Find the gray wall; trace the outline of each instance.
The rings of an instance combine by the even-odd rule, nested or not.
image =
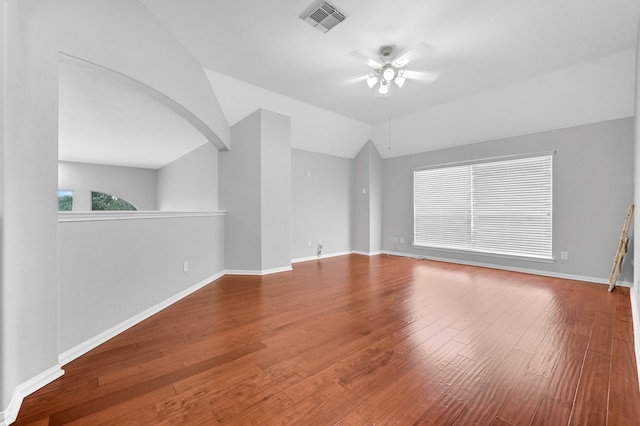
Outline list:
[[[291,242],[291,120],[288,116],[266,110],[261,110],[261,161],[260,165],[261,173],[261,199],[262,255],[261,270],[266,271],[290,267],[291,261],[290,241]]]
[[[263,273],[290,267],[291,199],[291,173],[290,118],[283,115],[260,109],[231,127],[231,137],[232,145],[229,151],[220,153],[220,207],[227,212],[226,245],[226,268],[232,272]]]
[[[371,141],[368,142],[369,152],[369,216],[370,230],[369,253],[379,253],[382,249],[382,167],[383,161],[375,145]]]
[[[373,142],[368,141],[353,161],[352,179],[353,189],[352,206],[353,210],[352,223],[352,249],[357,252],[368,254],[379,252],[381,248],[382,196],[382,159]]]
[[[91,191],[98,191],[121,197],[135,206],[140,210],[157,210],[157,171],[152,169],[104,165],[63,161],[58,162],[58,189],[73,190],[74,194],[74,211],[91,211]]]
[[[219,153],[219,208],[227,212],[226,221],[225,244],[225,264],[227,270],[261,270],[261,237],[260,204],[261,200],[260,167],[260,132],[261,112],[257,111],[234,125],[231,129],[231,147],[229,151]]]
[[[559,274],[564,274],[604,280],[608,278],[627,208],[633,201],[633,119],[621,119],[588,125],[486,142],[385,160],[383,166],[383,246],[385,250],[465,262],[473,262]],[[484,158],[556,150],[554,161],[554,203],[553,254],[558,260],[551,264],[416,248],[411,247],[413,232],[412,171],[415,167]],[[621,276],[622,281],[632,281],[631,263],[626,261]],[[392,237],[404,237],[406,244],[393,244]],[[559,260],[561,251],[569,252],[569,261]]]
[[[351,201],[352,193],[351,176],[352,160],[340,157],[292,149],[292,227],[291,250],[293,260],[304,259],[316,256],[317,245],[322,241],[323,247],[322,254],[327,255],[343,253],[351,251]]]
[[[207,143],[158,170],[158,209],[168,211],[218,211],[218,151],[212,144]]]
[[[76,221],[59,223],[59,257],[57,302],[59,307],[58,332],[58,346],[61,354],[128,320],[159,303],[223,271],[224,267],[224,215],[200,217],[163,217],[121,220]],[[188,261],[188,272],[183,272],[183,261]]]
[[[363,148],[353,160],[352,169],[352,183],[353,187],[352,210],[353,214],[351,219],[352,223],[351,234],[352,250],[363,253],[369,253],[370,237],[369,196],[369,156],[370,142],[363,147]]]

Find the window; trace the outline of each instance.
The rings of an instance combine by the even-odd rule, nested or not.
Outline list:
[[[73,191],[67,190],[58,190],[58,211],[73,211]]]
[[[127,211],[138,210],[137,208],[127,201],[122,198],[113,195],[100,192],[91,191],[92,210],[125,210]]]
[[[492,254],[518,256],[552,260],[552,155],[538,155],[511,159],[469,163],[452,166],[438,166],[414,171],[414,244],[418,246],[471,251]]]

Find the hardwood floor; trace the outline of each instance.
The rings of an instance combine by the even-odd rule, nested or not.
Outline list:
[[[274,424],[315,425],[473,425],[640,425],[640,397],[635,362],[629,289],[617,287],[611,294],[603,285],[398,257],[353,255],[294,264],[294,271],[264,276],[225,276],[65,366],[66,375],[25,399],[16,425],[223,424],[227,425]]]

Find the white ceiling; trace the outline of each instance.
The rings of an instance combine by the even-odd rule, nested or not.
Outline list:
[[[61,55],[59,66],[59,140],[58,155],[60,160],[157,169],[169,163],[209,141],[183,118],[151,95],[147,89],[138,83],[114,72],[91,64]]]
[[[144,4],[178,39],[204,67],[240,80],[373,125],[389,118],[389,103],[387,99],[375,99],[364,82],[349,83],[350,79],[367,74],[369,68],[349,55],[354,51],[375,55],[381,45],[392,44],[402,51],[422,41],[434,48],[432,53],[409,64],[406,68],[435,70],[440,73],[440,78],[429,86],[410,81],[391,98],[392,116],[397,117],[524,81],[534,77],[586,62],[634,47],[636,43],[640,3],[636,0],[437,0],[334,0],[330,2],[349,17],[325,35],[297,17],[313,1],[287,0],[270,1],[236,0],[223,2],[206,0],[143,0]]]
[[[312,0],[236,0],[224,2],[207,0],[140,0],[156,19],[167,28],[188,52],[204,67],[229,123],[233,124],[252,108],[277,105],[307,127],[292,132],[293,147],[353,158],[367,138],[373,138],[391,117],[401,123],[404,117],[418,117],[426,111],[434,111],[431,120],[448,110],[459,111],[451,105],[474,105],[492,93],[503,93],[531,82],[544,81],[546,75],[573,75],[562,70],[580,70],[636,47],[640,0],[397,0],[393,2],[377,0],[336,0],[328,1],[349,17],[325,35],[298,18]],[[101,70],[62,64],[60,75],[60,159],[123,165],[121,148],[128,148],[124,165],[157,168],[207,141],[204,137],[182,118],[135,87],[109,78]],[[403,51],[419,43],[428,43],[433,51],[409,64],[406,68],[439,71],[440,77],[429,86],[410,81],[388,98],[374,98],[364,81],[352,81],[370,70],[349,53],[358,51],[374,57],[380,46],[390,44]],[[506,132],[487,133],[486,137],[506,136],[545,128],[542,123],[539,128],[510,129]],[[330,134],[314,129],[310,115],[320,113]],[[627,79],[633,74],[626,70],[633,62],[605,60],[604,64],[619,63],[626,69],[617,73]],[[435,147],[415,145],[393,155],[431,149]],[[463,144],[468,136],[461,135],[451,144]],[[445,117],[435,123],[452,122]],[[628,86],[619,85],[621,93]],[[451,133],[444,126],[441,133]],[[592,113],[595,120],[602,114]]]

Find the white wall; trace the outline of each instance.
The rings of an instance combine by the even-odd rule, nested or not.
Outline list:
[[[47,17],[51,21],[56,21],[55,33],[49,36],[57,39],[58,47],[61,52],[121,73],[163,94],[176,103],[168,106],[179,114],[181,107],[191,113],[182,116],[208,137],[214,138],[213,142],[221,148],[229,145],[229,126],[202,67],[162,24],[137,0],[59,0],[55,2],[55,13]],[[193,120],[191,114],[198,118]]]
[[[212,145],[207,143],[158,170],[158,209],[166,211],[218,211],[218,150]]]
[[[0,4],[0,99],[5,100],[5,88],[6,82],[5,78],[6,60],[6,48],[5,44],[8,25],[7,26],[6,14],[7,2],[3,1]],[[4,372],[9,367],[6,362],[7,358],[3,351],[0,350],[0,408],[4,413],[5,404],[11,399],[11,394],[7,393],[8,389],[4,376]],[[4,158],[5,136],[5,103],[3,100],[0,104],[0,163],[4,168],[5,162]],[[4,274],[0,273],[0,324],[4,324],[8,319],[5,315],[6,308],[1,301],[6,300],[4,294],[5,278]],[[4,173],[0,173],[0,224],[4,222]],[[3,229],[0,225],[0,271],[4,270],[4,257],[3,252],[5,243],[3,236]],[[0,342],[4,342],[4,327],[0,327]],[[0,425],[4,419],[5,414],[1,414]]]
[[[242,81],[223,74],[206,69],[206,73],[223,108],[228,121],[233,125],[260,108],[270,110],[291,117],[291,148],[349,158],[354,158],[371,136],[371,126],[367,124],[268,90]]]
[[[630,49],[593,62],[582,64],[489,92],[481,93],[392,121],[391,132],[391,150],[387,149],[389,141],[388,123],[381,123],[373,127],[372,139],[384,158],[440,149],[484,141],[529,134],[632,116],[634,112],[634,89],[635,49]]]
[[[123,198],[139,209],[148,211],[157,209],[158,175],[156,170],[151,169],[93,164],[63,161],[58,162],[58,188],[62,190],[73,190],[73,210],[77,212],[91,211],[91,191],[103,192]]]
[[[57,207],[55,202],[57,186],[57,52],[50,36],[55,30],[54,23],[44,19],[52,6],[48,1],[14,1],[6,2],[6,47],[4,157],[0,171],[3,175],[4,195],[2,222],[2,309],[0,355],[2,370],[0,410],[0,424],[16,415],[25,389],[33,378],[45,383],[59,374],[57,355],[57,307],[55,303],[57,292],[55,277],[57,268]]]
[[[635,209],[634,217],[633,221],[634,225],[634,236],[632,239],[632,246],[635,250],[633,255],[634,265],[639,265],[634,270],[633,286],[631,290],[631,298],[636,361],[636,366],[638,370],[638,375],[640,379],[640,242],[636,236],[640,236],[640,221],[639,217],[640,213],[640,117],[638,113],[640,110],[640,53],[636,54],[635,95],[635,102],[636,114],[634,118],[634,181],[635,185],[634,189]],[[640,31],[638,37],[638,44],[640,47]]]
[[[60,373],[58,365],[58,317],[56,281],[58,216],[56,201],[58,158],[57,152],[58,122],[58,59],[61,52],[89,61],[124,74],[164,94],[195,115],[222,146],[228,143],[229,127],[202,68],[162,25],[136,0],[62,0],[54,2],[46,0],[4,0],[6,47],[4,155],[1,171],[4,188],[4,203],[2,209],[2,281],[0,362],[2,369],[0,392],[0,424],[13,418],[17,413],[23,396],[54,378]]]
[[[342,254],[351,251],[351,199],[352,195],[351,182],[351,171],[353,160],[335,156],[293,149],[292,154],[292,163],[291,182],[292,186],[291,247],[292,259],[299,260],[316,257],[318,243],[322,241],[322,255]]]
[[[628,207],[633,201],[633,120],[628,118],[558,130],[486,142],[384,160],[383,169],[383,245],[386,250],[468,263],[483,263],[506,268],[527,270],[559,276],[582,277],[586,279],[607,282],[622,226]],[[553,173],[554,186],[553,203],[553,255],[557,260],[553,263],[525,261],[412,247],[413,227],[412,173],[415,167],[544,151],[555,151]],[[620,277],[621,281],[631,282],[633,267],[626,261]],[[406,244],[393,245],[392,237],[405,237]],[[560,260],[560,251],[569,252],[569,261]]]
[[[105,213],[102,220],[80,220],[71,216],[64,217],[59,224],[59,251],[58,288],[59,323],[58,346],[65,362],[91,349],[92,339],[123,323],[127,323],[142,312],[203,281],[207,281],[224,271],[224,215],[216,215],[196,217],[162,216],[138,219],[135,211],[125,220],[117,220]],[[188,261],[188,272],[183,272],[183,261]]]

